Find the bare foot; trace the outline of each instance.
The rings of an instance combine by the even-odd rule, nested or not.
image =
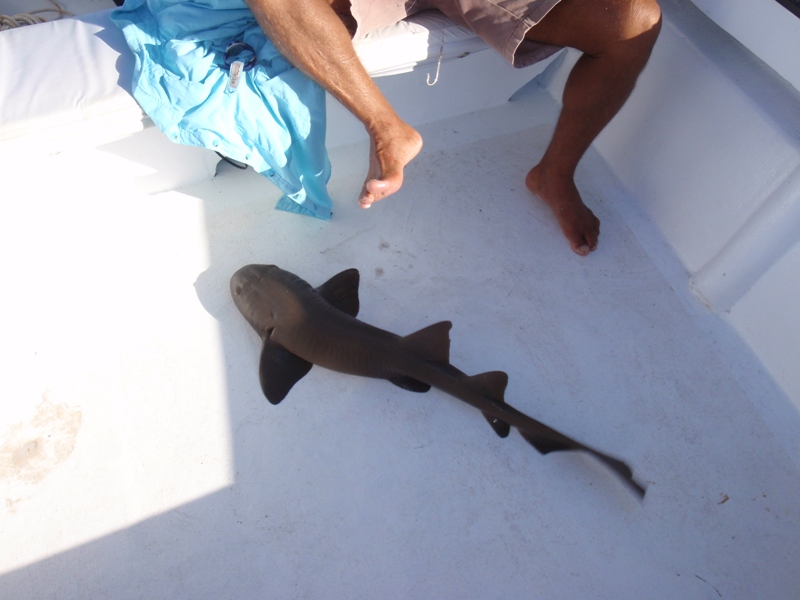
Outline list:
[[[367,178],[359,196],[359,204],[364,208],[369,208],[372,204],[396,192],[401,186],[403,182],[403,169],[418,153],[422,147],[422,139],[418,132],[400,120],[396,126],[376,128],[374,135],[371,135],[369,168]]]
[[[600,222],[593,213],[583,202],[571,176],[562,180],[552,179],[545,176],[538,165],[527,174],[526,185],[531,192],[549,205],[554,212],[557,219],[574,252],[582,256],[586,256],[597,248],[600,226]]]

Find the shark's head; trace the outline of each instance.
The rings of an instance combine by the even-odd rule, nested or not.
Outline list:
[[[235,305],[246,319],[261,336],[265,337],[275,327],[275,304],[285,293],[286,285],[282,282],[284,271],[274,265],[258,265],[252,264],[241,268],[231,277],[230,288]]]

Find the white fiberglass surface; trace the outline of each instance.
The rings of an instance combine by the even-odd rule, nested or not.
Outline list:
[[[797,89],[800,89],[800,66],[794,58],[800,50],[800,19],[789,9],[776,0],[692,0],[701,10],[776,71]]]
[[[213,181],[155,196],[141,196],[113,180],[99,150],[93,163],[72,164],[68,154],[48,158],[4,205],[2,267],[6,279],[2,350],[11,374],[0,381],[3,410],[0,587],[3,597],[224,598],[786,598],[800,586],[794,563],[800,544],[800,478],[784,439],[795,431],[796,413],[779,420],[776,407],[789,405],[743,344],[670,278],[677,261],[658,254],[666,247],[647,235],[597,154],[591,151],[579,170],[578,185],[603,223],[600,248],[586,259],[572,254],[548,208],[525,192],[524,175],[547,142],[557,108],[544,93],[489,111],[424,127],[426,145],[398,195],[364,212],[355,203],[367,157],[362,146],[334,153],[334,219],[328,223],[272,210],[278,194],[264,178],[223,165]],[[649,489],[642,504],[598,461],[577,453],[539,454],[515,432],[500,440],[476,410],[437,391],[414,395],[389,384],[313,369],[278,406],[269,405],[260,391],[257,373],[259,341],[231,302],[227,282],[234,271],[247,263],[275,263],[317,285],[347,267],[361,270],[361,320],[403,335],[440,320],[452,320],[451,362],[469,374],[499,369],[510,374],[506,402],[579,440],[627,461]]]

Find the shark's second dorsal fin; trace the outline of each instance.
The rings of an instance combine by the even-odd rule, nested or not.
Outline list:
[[[492,371],[469,377],[467,379],[468,384],[482,394],[498,403],[504,403],[504,396],[508,381],[508,376],[505,372],[499,371]],[[504,421],[488,413],[484,412],[482,414],[492,427],[499,437],[506,438],[510,432],[510,425]]]
[[[452,327],[452,323],[448,321],[436,323],[400,339],[400,344],[406,349],[428,360],[449,364],[449,356],[450,346],[449,331]]]
[[[504,402],[504,396],[508,381],[508,375],[502,371],[492,371],[466,377],[466,380],[470,386],[489,398],[498,402]]]
[[[336,308],[355,318],[359,311],[360,306],[358,292],[360,277],[358,270],[353,268],[342,271],[320,286],[315,289],[327,302]]]
[[[264,341],[261,354],[259,368],[259,378],[262,390],[269,402],[276,405],[283,400],[295,383],[307,374],[313,365],[309,362],[297,356],[271,340],[268,336]]]

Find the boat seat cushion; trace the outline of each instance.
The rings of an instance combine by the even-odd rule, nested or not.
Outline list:
[[[144,114],[130,93],[134,59],[121,32],[110,20],[110,10],[0,32],[0,153],[34,147],[54,152],[75,144],[97,145],[119,139],[142,129]],[[370,74],[375,77],[407,72],[420,65],[455,58],[489,48],[474,33],[455,24],[437,11],[425,11],[393,26],[371,33],[355,42],[358,55]]]

